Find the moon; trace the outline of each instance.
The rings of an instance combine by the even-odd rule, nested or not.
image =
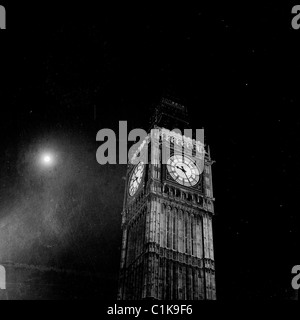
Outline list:
[[[40,157],[40,164],[45,167],[50,167],[54,165],[55,165],[55,155],[53,153],[47,152],[46,153],[42,153]]]
[[[50,155],[46,155],[43,157],[43,161],[46,163],[44,164],[50,164],[52,161],[52,159]]]

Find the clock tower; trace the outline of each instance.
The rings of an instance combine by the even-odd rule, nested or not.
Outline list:
[[[118,295],[118,299],[123,300],[157,299],[162,300],[216,300],[215,271],[212,221],[214,214],[212,176],[212,161],[209,152],[203,142],[178,132],[188,127],[186,108],[172,99],[162,99],[160,103],[156,108],[151,123],[151,130],[133,157],[143,154],[142,160],[128,165],[122,217],[122,244]],[[180,130],[171,130],[175,128]]]

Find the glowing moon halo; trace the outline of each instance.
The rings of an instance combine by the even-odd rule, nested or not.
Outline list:
[[[48,152],[46,153],[41,154],[40,159],[40,164],[43,166],[49,167],[54,165],[55,163],[55,155],[51,153]]]

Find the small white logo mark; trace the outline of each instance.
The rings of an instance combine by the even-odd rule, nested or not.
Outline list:
[[[298,30],[300,27],[300,5],[295,5],[292,9],[292,14],[294,14],[295,15],[292,20],[291,23],[293,29]]]
[[[0,29],[6,29],[6,11],[4,6],[0,5]]]
[[[5,290],[6,288],[6,272],[5,268],[1,265],[0,266],[0,290]]]
[[[292,274],[296,274],[296,275],[292,280],[292,286],[294,290],[299,290],[300,286],[300,265],[297,265],[292,268]]]

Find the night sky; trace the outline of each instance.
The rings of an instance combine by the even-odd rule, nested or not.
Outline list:
[[[0,264],[6,262],[75,270],[79,273],[87,272],[91,278],[98,274],[98,289],[89,295],[93,298],[115,299],[119,266],[121,238],[121,215],[126,169],[124,165],[99,165],[96,161],[96,132],[104,127],[118,130],[118,121],[127,120],[129,128],[148,128],[152,108],[166,92],[171,92],[187,106],[192,129],[205,127],[205,137],[214,159],[213,178],[216,212],[214,230],[217,296],[221,300],[252,300],[291,299],[294,293],[291,289],[291,268],[300,263],[298,194],[300,171],[300,121],[297,110],[300,104],[299,87],[300,31],[291,28],[291,6],[271,4],[233,7],[228,5],[206,7],[202,5],[119,7],[88,6],[69,8],[41,5],[35,6],[26,4],[18,7],[7,3],[8,29],[0,34],[0,103],[1,107],[0,128]],[[55,150],[61,162],[53,169],[42,170],[35,162],[37,155],[44,149]],[[83,298],[73,294],[71,282],[69,288],[71,298]]]

